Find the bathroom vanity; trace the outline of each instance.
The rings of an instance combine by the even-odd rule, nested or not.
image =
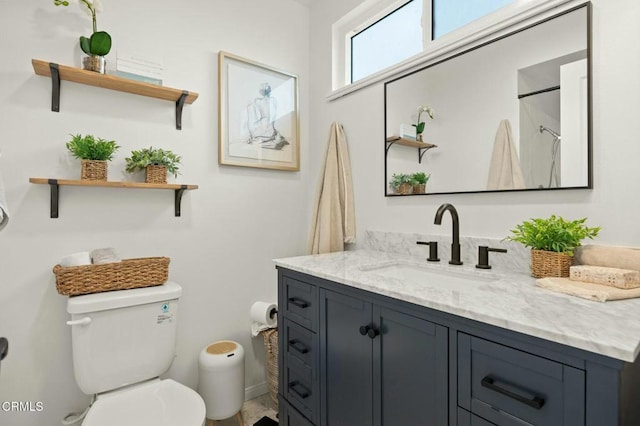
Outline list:
[[[410,426],[417,425],[500,426],[525,425],[548,426],[628,426],[640,424],[640,407],[637,401],[640,390],[640,363],[635,362],[640,346],[640,300],[598,303],[549,292],[535,286],[534,279],[524,274],[498,274],[474,269],[473,265],[451,266],[444,264],[431,265],[422,259],[377,251],[359,250],[323,255],[277,259],[279,294],[279,371],[280,423],[285,426]]]

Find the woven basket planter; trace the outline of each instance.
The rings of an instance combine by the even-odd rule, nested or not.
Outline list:
[[[272,329],[262,332],[263,336],[267,355],[266,363],[267,371],[267,379],[270,398],[277,411],[278,405],[278,333],[276,329]]]
[[[81,160],[81,179],[84,180],[103,181],[107,181],[108,174],[108,170],[107,161],[89,160]]]
[[[145,168],[145,183],[154,183],[167,184],[167,167],[159,165],[150,165]]]
[[[531,268],[533,277],[537,278],[552,277],[570,277],[570,267],[573,263],[574,257],[566,254],[541,250],[531,249]]]
[[[128,259],[113,263],[67,267],[56,265],[53,269],[56,279],[56,287],[59,294],[71,296],[117,290],[129,289],[154,286],[164,284],[168,278],[168,268],[170,260],[168,257],[152,257],[146,258]]]
[[[413,193],[416,194],[424,194],[426,191],[426,184],[418,184],[413,186]]]
[[[397,194],[405,195],[410,194],[413,188],[411,184],[407,183],[402,183],[395,189]]]

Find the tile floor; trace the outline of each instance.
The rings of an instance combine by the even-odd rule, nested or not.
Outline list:
[[[254,426],[252,425],[264,416],[277,420],[276,416],[277,412],[274,408],[274,405],[271,400],[268,393],[254,399],[247,401],[243,404],[242,411],[244,422],[244,426]],[[235,417],[215,422],[215,426],[239,426]],[[211,423],[210,421],[207,426]]]

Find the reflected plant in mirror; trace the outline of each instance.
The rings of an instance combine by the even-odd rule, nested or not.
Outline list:
[[[425,99],[438,108],[438,119],[429,123],[428,141],[441,147],[418,159],[427,162],[432,178],[429,182],[429,194],[442,194],[478,192],[592,188],[591,111],[591,3],[586,3],[557,13],[515,25],[494,39],[471,46],[464,51],[429,63],[423,68],[387,82],[385,86],[385,141],[398,136],[410,139],[403,131],[407,117],[416,117],[415,105],[423,105]],[[385,175],[389,184],[393,173],[416,166],[416,154],[413,149],[390,149],[385,157]],[[433,118],[433,110],[426,105],[418,108],[417,121],[413,125],[417,141],[426,127],[427,115]]]
[[[434,118],[434,110],[427,105],[422,105],[418,110],[418,114],[417,123],[412,125],[416,131],[416,141],[423,141],[422,134],[424,131],[426,125],[425,121],[421,121],[421,117],[424,112],[432,119]]]

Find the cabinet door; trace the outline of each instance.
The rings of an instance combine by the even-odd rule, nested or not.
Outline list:
[[[399,425],[448,426],[448,337],[447,328],[394,310],[374,305],[373,310],[374,325],[380,334],[374,339],[374,389],[374,426],[395,426]]]
[[[320,347],[321,405],[320,419],[323,426],[372,426],[372,339],[366,335],[361,335],[359,327],[371,325],[372,309],[371,304],[348,296],[322,289],[320,293]]]

